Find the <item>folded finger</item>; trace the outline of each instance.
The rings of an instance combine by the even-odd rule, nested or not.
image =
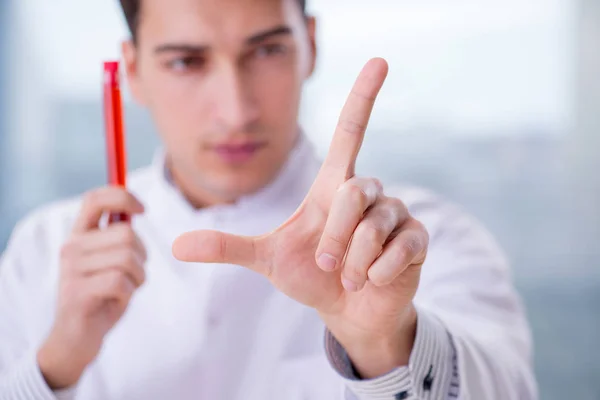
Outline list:
[[[316,260],[320,268],[326,271],[332,271],[340,267],[354,231],[362,219],[366,210],[373,205],[382,194],[382,186],[377,180],[363,178],[352,178],[341,186],[335,197],[327,218],[323,233],[316,254]]]
[[[98,274],[91,277],[85,281],[85,288],[86,298],[90,299],[96,303],[103,303],[107,301],[113,301],[117,302],[121,311],[125,309],[137,287],[129,276],[117,270],[110,270],[102,274]]]
[[[104,273],[110,270],[116,270],[127,275],[135,285],[137,287],[141,286],[145,280],[145,275],[144,262],[141,254],[129,248],[121,248],[110,251],[97,253],[84,257],[79,260],[77,267],[80,273],[89,276]]]
[[[382,253],[368,270],[368,278],[374,285],[379,286],[387,285],[391,283],[407,269],[411,265],[418,265],[423,263],[426,256],[429,238],[427,232],[418,221],[412,219],[401,228],[399,232],[384,248]]]
[[[129,223],[120,222],[113,224],[102,230],[94,230],[83,233],[71,239],[69,245],[75,247],[78,253],[85,255],[99,252],[108,251],[115,248],[128,247],[133,249],[141,255],[144,262],[147,257],[146,249],[138,235],[134,231]]]
[[[349,291],[357,291],[362,289],[368,278],[367,274],[369,269],[381,253],[391,234],[403,221],[407,215],[405,207],[395,199],[386,199],[380,203],[376,204],[366,215],[355,230],[345,258],[343,269],[342,278],[343,286]]]
[[[85,232],[98,227],[101,218],[104,213],[115,213],[138,214],[143,212],[144,208],[142,204],[130,193],[124,189],[119,187],[105,187],[90,192],[85,195],[80,212],[74,224],[73,229],[74,234]]]

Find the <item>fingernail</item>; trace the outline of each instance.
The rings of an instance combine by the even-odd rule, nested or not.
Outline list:
[[[325,254],[320,255],[318,259],[318,264],[320,268],[326,271],[331,271],[335,270],[337,264],[336,259],[332,256],[328,254],[324,253]]]
[[[343,286],[347,291],[351,292],[355,292],[359,289],[357,284],[345,278],[342,278],[342,282]]]

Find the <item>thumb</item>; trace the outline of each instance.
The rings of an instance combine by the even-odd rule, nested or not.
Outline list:
[[[234,264],[250,268],[255,269],[256,260],[255,247],[255,239],[251,237],[238,236],[215,231],[200,230],[186,233],[178,237],[173,243],[172,250],[174,257],[181,261],[192,262]]]

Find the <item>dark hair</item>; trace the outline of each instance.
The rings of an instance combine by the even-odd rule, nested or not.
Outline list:
[[[133,39],[135,41],[137,36],[137,32],[141,2],[143,0],[119,0],[128,26]],[[306,0],[297,0],[304,14],[306,11]]]

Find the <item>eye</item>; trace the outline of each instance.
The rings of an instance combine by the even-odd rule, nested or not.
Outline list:
[[[287,53],[287,47],[282,44],[265,44],[255,49],[254,54],[257,58],[264,58],[272,56],[281,55]]]
[[[167,63],[167,67],[173,71],[178,73],[189,72],[195,70],[201,69],[206,64],[206,60],[200,56],[186,56],[184,57],[180,57],[170,61]]]

